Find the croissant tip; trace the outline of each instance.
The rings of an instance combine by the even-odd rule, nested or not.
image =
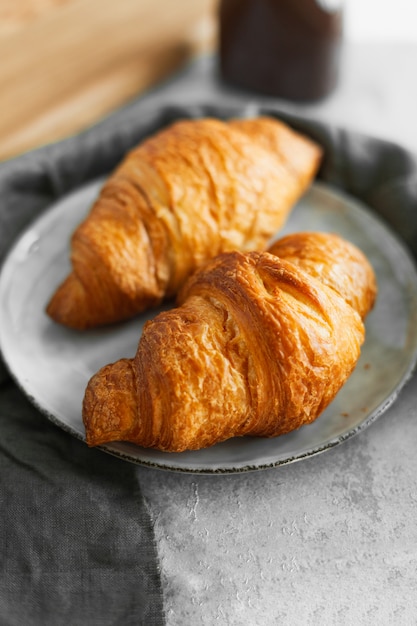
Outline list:
[[[74,274],[70,274],[60,286],[56,290],[46,307],[46,313],[53,321],[61,325],[77,330],[84,330],[94,325],[94,320],[92,320],[88,305],[88,294],[85,290],[80,282]]]
[[[85,441],[88,447],[92,448],[97,447],[103,444],[108,443],[111,441],[114,441],[114,439],[110,439],[107,437],[102,438],[104,439],[90,435],[88,431],[86,431],[86,434]]]
[[[82,417],[84,425],[87,445],[93,447],[103,444],[128,439],[131,432],[132,425],[137,419],[137,405],[134,391],[134,375],[131,359],[122,359],[100,369],[90,380],[85,391],[82,408]]]

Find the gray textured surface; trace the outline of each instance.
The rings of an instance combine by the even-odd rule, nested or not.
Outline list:
[[[217,477],[172,474],[143,469],[141,484],[155,520],[156,534],[160,552],[168,625],[195,625],[228,624],[262,626],[276,624],[414,624],[417,612],[417,487],[415,391],[410,383],[392,409],[365,432],[335,449],[314,458],[282,468],[240,475]]]
[[[417,619],[417,413],[417,395],[414,377],[391,409],[366,431],[334,449],[314,458],[278,469],[223,477],[187,475],[140,469],[140,482],[154,519],[164,583],[168,626],[228,624],[239,626],[302,625],[415,624]],[[304,113],[389,139],[395,139],[417,152],[417,131],[413,123],[417,89],[405,81],[417,57],[417,48],[365,46],[348,49],[340,86],[330,99],[320,104],[297,108]],[[217,86],[211,65],[203,62],[200,68],[193,69],[195,81],[190,81],[190,75],[148,96],[149,107],[159,102],[215,99]],[[385,81],[388,70],[391,82]],[[240,97],[231,93],[231,100]]]

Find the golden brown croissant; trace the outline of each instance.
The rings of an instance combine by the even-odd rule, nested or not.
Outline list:
[[[134,359],[123,359],[102,368],[88,383],[83,404],[83,417],[88,445],[95,445],[116,440],[128,440],[142,446],[174,451],[203,448],[232,437],[247,435],[271,437],[286,433],[316,419],[334,397],[354,369],[364,337],[363,319],[373,305],[376,294],[375,276],[367,259],[356,247],[335,235],[315,233],[299,233],[285,237],[271,246],[268,252],[225,253],[209,261],[188,280],[179,295],[179,307],[160,314],[145,324]]]
[[[296,200],[302,195],[316,173],[321,157],[321,149],[315,143],[273,118],[259,118],[255,120],[236,120],[228,123],[213,119],[187,120],[178,122],[156,134],[131,151],[105,184],[89,215],[74,233],[71,242],[72,271],[53,296],[46,310],[52,319],[67,326],[82,329],[126,319],[161,302],[163,298],[175,295],[188,276],[206,260],[224,251],[261,249],[283,224]]]

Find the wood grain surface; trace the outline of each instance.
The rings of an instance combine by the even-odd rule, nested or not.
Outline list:
[[[194,55],[212,46],[215,39],[215,0],[207,0],[85,0],[4,0],[0,5],[0,154],[0,159],[9,158],[34,147],[63,138],[90,125],[178,69]]]

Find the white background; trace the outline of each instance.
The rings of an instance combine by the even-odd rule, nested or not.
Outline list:
[[[385,41],[401,43],[417,43],[417,0],[345,0],[345,36],[347,40],[365,42],[380,42]]]

